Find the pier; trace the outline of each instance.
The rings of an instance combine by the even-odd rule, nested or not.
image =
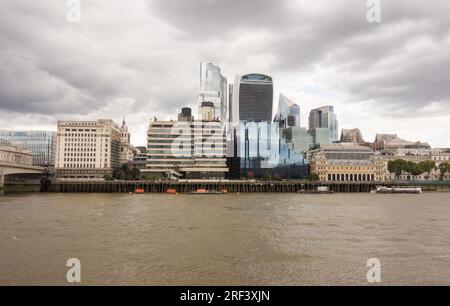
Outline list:
[[[192,182],[163,181],[159,182],[149,181],[108,181],[100,182],[78,181],[61,181],[53,184],[49,191],[65,193],[128,193],[133,192],[137,189],[142,189],[146,193],[166,193],[168,189],[175,189],[177,193],[187,193],[195,191],[198,189],[215,190],[226,190],[231,193],[295,193],[303,190],[308,191],[315,191],[320,186],[327,186],[332,191],[340,193],[343,192],[369,192],[378,185],[389,186],[421,186],[424,191],[436,191],[450,189],[449,182],[436,183],[400,182],[322,182],[300,181],[214,181]]]

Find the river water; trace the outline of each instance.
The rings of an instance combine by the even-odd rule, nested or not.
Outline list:
[[[25,194],[0,196],[0,284],[66,285],[67,259],[76,257],[81,263],[81,284],[124,285],[140,284],[153,285],[283,285],[338,284],[367,285],[367,259],[378,258],[381,264],[381,284],[450,285],[450,193],[429,193],[420,195],[341,194],[327,195],[269,194],[189,195],[143,194]]]

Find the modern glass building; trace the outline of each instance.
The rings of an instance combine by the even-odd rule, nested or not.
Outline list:
[[[222,75],[219,67],[214,65],[211,63],[200,63],[200,80],[199,103],[206,102],[210,102],[214,103],[214,119],[218,118],[222,121],[225,121],[227,117],[227,100],[228,96],[227,91],[228,90],[227,79]],[[201,108],[199,112],[199,117],[201,117]]]
[[[330,143],[338,141],[338,124],[337,117],[334,110],[334,106],[323,106],[323,107],[311,110],[309,117],[309,130],[313,130],[317,128],[328,128],[330,133]]]
[[[273,82],[271,77],[261,74],[248,74],[243,76],[237,76],[233,87],[232,116],[231,120],[235,126],[241,121],[259,121],[272,122],[273,92]]]
[[[278,122],[257,122],[251,121],[245,122],[241,121],[237,130],[236,140],[237,150],[236,149],[237,158],[234,162],[238,162],[239,167],[232,167],[233,177],[250,177],[253,175],[260,178],[268,177],[291,178],[302,178],[306,176],[308,172],[308,164],[303,155],[298,153],[280,137],[280,130]]]
[[[34,165],[45,166],[54,166],[55,162],[56,142],[56,132],[44,131],[16,131],[0,130],[0,142],[22,147],[32,152],[33,162]]]
[[[279,122],[280,128],[295,127],[300,127],[300,107],[295,103],[284,95],[280,94],[277,114],[274,121]]]

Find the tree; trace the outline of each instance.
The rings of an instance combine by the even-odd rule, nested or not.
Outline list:
[[[130,174],[133,180],[138,180],[140,177],[140,171],[137,167],[133,167],[130,172]]]
[[[447,172],[450,172],[450,164],[447,162],[443,162],[438,166],[439,172],[440,170],[440,175],[439,179],[442,180],[443,180]]]
[[[115,179],[121,180],[125,179],[126,175],[126,173],[121,169],[119,169],[113,172],[115,173],[113,175]]]
[[[396,179],[399,179],[406,167],[406,161],[402,159],[397,159],[388,162],[388,170],[390,173],[394,173],[396,177]]]
[[[313,181],[319,181],[320,178],[318,174],[316,173],[311,173],[307,178],[308,180]]]
[[[421,164],[419,163],[413,163],[409,165],[409,173],[413,176],[413,180],[414,180],[416,176],[423,174],[425,171]]]
[[[428,173],[427,174],[427,181],[430,178],[431,172],[436,167],[436,163],[432,160],[427,160],[419,163],[424,172]]]

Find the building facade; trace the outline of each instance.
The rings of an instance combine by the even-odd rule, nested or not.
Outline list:
[[[120,167],[120,151],[122,135],[120,127],[111,120],[98,120],[96,121],[58,121],[56,160],[55,169],[58,178],[71,179],[102,179],[106,176],[112,175],[114,170]]]
[[[198,121],[151,121],[148,129],[147,162],[146,168],[141,170],[141,175],[148,177],[176,179],[183,178],[201,179],[224,178],[228,170],[226,163],[226,138],[221,123],[217,121],[208,122]]]
[[[0,130],[0,143],[13,145],[14,146],[19,146],[32,152],[33,160],[33,165],[46,166],[55,166],[56,138],[56,132],[46,131],[16,131]]]
[[[213,121],[215,120],[215,116],[214,103],[212,102],[202,102],[201,105],[201,120],[206,122]]]
[[[310,162],[310,172],[318,176],[320,181],[341,181],[350,182],[373,181],[385,181],[385,170],[383,162],[375,156],[373,150],[367,147],[353,144],[329,144],[308,152],[308,158]]]
[[[278,110],[276,115],[274,121],[279,122],[280,128],[295,127],[300,127],[300,107],[295,103],[284,95],[280,94],[278,106]]]
[[[418,141],[415,142],[406,140],[399,137],[395,134],[376,134],[374,142],[366,145],[370,146],[374,150],[380,152],[384,154],[389,154],[393,155],[399,149],[429,149],[432,147],[427,143],[425,143]]]
[[[324,106],[319,108],[311,110],[309,117],[309,130],[313,130],[317,128],[329,128],[329,133],[330,143],[337,142],[338,140],[338,123],[337,116],[334,110],[334,106]]]
[[[32,165],[33,163],[33,156],[31,151],[23,148],[19,146],[8,145],[4,144],[0,144],[0,162],[15,164]]]
[[[359,129],[357,128],[353,129],[342,129],[341,133],[340,142],[343,143],[348,143],[361,144],[361,145],[365,144],[365,142]]]
[[[271,77],[261,74],[248,74],[243,76],[237,76],[233,86],[232,105],[232,117],[230,121],[233,122],[233,126],[237,126],[240,121],[259,121],[272,122],[273,94],[273,82]]]
[[[310,150],[314,149],[319,146],[329,144],[329,129],[325,128],[317,128],[313,130],[308,130],[303,127],[289,127],[281,130],[282,132],[282,136],[285,141],[295,152],[299,154],[303,154]]]
[[[385,172],[385,179],[388,180],[415,181],[437,181],[441,179],[441,174],[438,167],[442,162],[450,163],[450,148],[435,148],[431,149],[419,148],[399,148],[392,153],[394,154],[384,154],[379,157],[383,164]],[[409,173],[404,172],[398,177],[393,173],[389,172],[388,167],[388,162],[397,159],[401,159],[410,162],[418,163],[427,161],[431,161],[435,162],[436,168],[429,173],[423,173],[414,177]],[[444,180],[450,180],[450,173],[446,173],[442,178]]]
[[[199,105],[203,102],[211,102],[214,104],[214,108],[215,120],[226,121],[227,115],[227,101],[228,95],[227,91],[228,87],[227,80],[221,73],[220,67],[214,65],[211,63],[200,63],[200,89],[198,99]],[[199,111],[201,118],[201,108]]]
[[[121,137],[120,138],[120,154],[119,163],[122,165],[127,164],[132,160],[133,156],[133,149],[130,143],[130,133],[127,126],[124,118],[121,126],[119,129]]]

